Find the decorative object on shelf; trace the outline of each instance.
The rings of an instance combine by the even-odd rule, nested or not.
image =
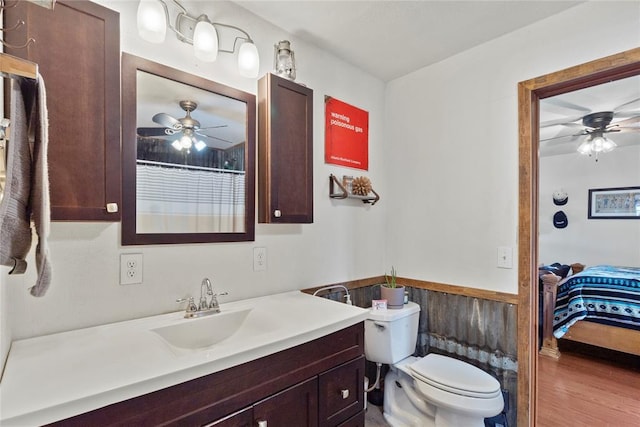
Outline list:
[[[397,283],[397,272],[394,266],[392,267],[390,276],[385,273],[385,283],[381,285],[381,299],[387,300],[387,307],[390,309],[399,309],[403,308],[404,302],[404,294],[405,290],[404,286]]]
[[[280,40],[277,44],[273,45],[273,67],[276,71],[276,75],[292,81],[296,79],[296,56],[291,47],[289,40]]]
[[[380,200],[380,196],[378,194],[371,186],[371,184],[368,178],[360,177],[366,179],[368,182],[368,186],[363,186],[363,183],[360,184],[361,190],[356,190],[356,182],[359,178],[354,178],[350,176],[343,176],[342,184],[335,175],[331,174],[329,178],[330,184],[329,194],[330,198],[343,199],[350,198],[362,200],[363,203],[368,203],[373,205]],[[355,191],[363,191],[368,188],[368,191],[364,195],[356,194]],[[336,184],[340,191],[336,192],[335,188]],[[367,195],[372,192],[374,196]],[[351,186],[351,191],[349,190],[349,186]]]
[[[184,6],[177,0],[173,0],[172,4],[176,5],[181,10],[176,14],[175,26],[171,24],[169,9],[165,0],[141,0],[138,6],[137,15],[137,26],[139,34],[143,39],[152,43],[164,43],[167,27],[172,30],[180,41],[193,45],[195,57],[205,62],[212,62],[216,60],[218,52],[235,53],[238,41],[243,41],[239,48],[237,61],[240,75],[250,78],[257,78],[259,69],[259,56],[257,48],[247,32],[236,26],[211,21],[206,14],[202,14],[196,18],[190,15]],[[236,36],[230,49],[221,48],[219,42],[219,29],[229,29],[242,34]]]
[[[367,196],[371,192],[372,188],[371,181],[366,177],[362,176],[354,179],[352,186],[352,192],[354,195]]]
[[[588,219],[640,219],[640,187],[621,187],[619,188],[612,188],[592,189],[588,190]]]

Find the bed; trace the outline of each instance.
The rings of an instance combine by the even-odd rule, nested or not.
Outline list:
[[[633,354],[640,355],[640,267],[618,267],[606,265],[601,265],[587,268],[556,281],[546,279],[543,284],[542,301],[542,344],[540,352],[553,357],[560,357],[556,339],[566,339]]]

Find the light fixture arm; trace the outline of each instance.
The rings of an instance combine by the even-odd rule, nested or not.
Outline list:
[[[232,53],[236,51],[238,40],[243,40],[250,43],[254,43],[249,34],[239,27],[222,23],[210,21],[207,15],[203,14],[196,18],[191,16],[183,5],[177,0],[171,0],[180,10],[175,19],[175,25],[172,25],[168,8],[165,0],[159,0],[163,7],[165,12],[167,26],[174,32],[179,40],[189,44],[193,44],[193,33],[195,26],[199,21],[204,20],[210,23],[215,27],[221,27],[233,29],[243,34],[245,37],[237,36],[235,37],[232,50],[219,48],[219,52]]]
[[[227,28],[233,29],[243,34],[245,37],[236,36],[234,40],[233,47],[231,50],[228,50],[219,48],[219,52],[234,53],[237,47],[238,40],[243,40],[250,43],[254,43],[250,36],[247,32],[236,26],[216,22],[212,22],[212,25]]]

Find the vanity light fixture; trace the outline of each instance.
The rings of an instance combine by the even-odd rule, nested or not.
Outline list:
[[[144,40],[154,43],[164,43],[167,27],[172,30],[180,41],[193,45],[195,57],[204,62],[212,62],[216,60],[218,52],[235,53],[238,42],[242,41],[238,52],[238,69],[241,76],[251,78],[257,78],[259,70],[259,57],[257,47],[247,32],[238,27],[226,24],[211,21],[207,15],[203,14],[197,17],[190,16],[185,7],[177,0],[171,1],[179,10],[175,19],[175,26],[171,24],[169,9],[166,0],[140,0],[137,12],[137,26],[139,34]],[[219,32],[222,28],[241,33],[235,36],[232,49],[221,49],[219,42]]]

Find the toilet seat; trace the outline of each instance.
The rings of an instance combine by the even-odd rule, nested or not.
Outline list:
[[[429,354],[408,366],[416,381],[420,381],[443,391],[467,397],[483,399],[492,399],[498,397],[501,393],[499,382],[489,374],[474,366],[462,361],[449,357],[433,354]]]

